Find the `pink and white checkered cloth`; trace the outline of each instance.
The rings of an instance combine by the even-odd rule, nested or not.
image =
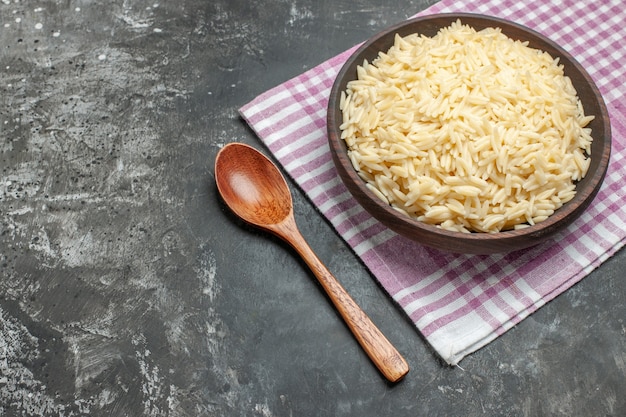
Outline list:
[[[289,174],[361,259],[392,297],[405,311],[431,345],[447,363],[455,365],[465,356],[489,343],[584,277],[624,245],[626,238],[626,119],[624,115],[626,44],[626,11],[622,0],[583,2],[576,0],[545,0],[540,2],[513,0],[444,0],[419,14],[450,12],[467,12],[491,15],[521,23],[546,35],[573,54],[589,72],[604,96],[611,118],[613,137],[612,157],[603,188],[583,216],[568,229],[545,244],[518,252],[485,256],[448,254],[424,247],[392,232],[367,214],[351,196],[338,177],[327,146],[326,117],[329,91],[339,70],[355,47],[268,91],[240,109],[241,114]]]

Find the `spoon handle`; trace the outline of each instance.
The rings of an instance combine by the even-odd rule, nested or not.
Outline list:
[[[407,362],[347,292],[328,269],[316,255],[300,233],[292,216],[288,216],[286,220],[275,227],[273,231],[288,242],[298,253],[313,272],[355,337],[366,353],[382,374],[391,382],[396,382],[403,378],[409,371]]]

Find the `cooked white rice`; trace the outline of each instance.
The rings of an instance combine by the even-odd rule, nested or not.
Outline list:
[[[358,79],[350,82],[340,98],[343,115],[342,137],[347,143],[352,164],[375,194],[398,210],[421,221],[455,231],[494,232],[531,225],[544,220],[575,195],[575,182],[584,177],[589,167],[592,141],[588,124],[594,117],[585,115],[576,91],[557,59],[522,42],[510,39],[496,27],[478,31],[457,21],[431,38],[415,34],[404,37],[396,36],[393,46],[370,63],[366,61],[357,69]]]

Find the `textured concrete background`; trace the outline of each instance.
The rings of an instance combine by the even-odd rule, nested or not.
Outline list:
[[[411,364],[412,371],[400,385],[388,385],[368,361],[301,261],[282,242],[241,225],[217,198],[213,175],[214,156],[223,144],[236,140],[263,147],[237,115],[238,108],[259,94],[430,5],[432,1],[319,0],[111,0],[1,0],[0,15],[0,416],[507,416],[626,416],[626,363],[625,252],[621,252],[588,277],[490,345],[451,368],[440,362],[410,323],[305,198],[293,187],[297,222],[314,249]]]

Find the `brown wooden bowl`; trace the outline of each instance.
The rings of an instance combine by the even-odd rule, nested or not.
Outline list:
[[[611,147],[611,131],[609,118],[605,103],[596,85],[586,71],[569,53],[546,37],[521,25],[498,18],[481,15],[453,13],[433,15],[411,19],[382,31],[363,44],[347,61],[340,71],[332,88],[328,107],[327,124],[330,149],[340,177],[356,200],[375,218],[392,230],[421,244],[448,252],[482,254],[511,251],[530,247],[546,240],[572,223],[588,207],[600,188],[608,167]],[[595,119],[590,124],[593,140],[590,167],[586,176],[577,184],[575,197],[560,208],[546,220],[526,228],[494,233],[466,233],[449,231],[415,220],[397,211],[374,195],[366,186],[353,167],[347,154],[346,144],[341,138],[340,126],[343,120],[339,105],[341,92],[346,90],[347,83],[356,77],[356,68],[366,59],[369,63],[382,51],[387,51],[392,45],[396,33],[403,37],[416,32],[432,37],[443,27],[447,27],[458,19],[478,30],[489,27],[498,27],[510,38],[529,42],[529,46],[548,52],[554,58],[559,57],[565,73],[572,80],[587,115],[595,115]]]

